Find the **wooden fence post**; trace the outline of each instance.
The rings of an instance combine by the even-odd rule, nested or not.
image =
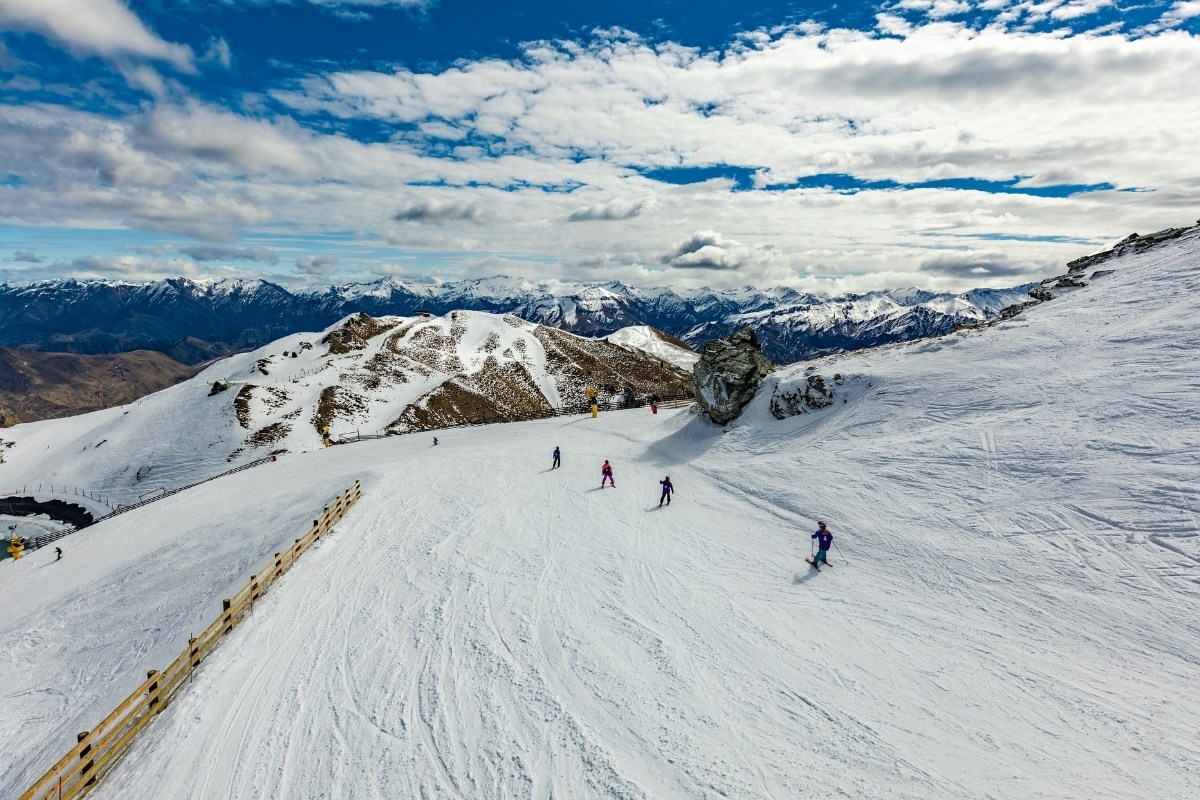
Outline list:
[[[252,613],[254,609],[254,604],[259,595],[258,590],[258,586],[257,575],[252,575],[250,583],[250,609]]]
[[[86,778],[85,785],[92,786],[95,782],[95,775],[91,774],[94,768],[94,761],[91,756],[92,747],[90,742],[83,747],[80,753],[80,759],[86,761],[80,772],[82,778]],[[90,731],[84,731],[77,734],[77,742],[84,743],[90,735]]]
[[[189,646],[189,680],[191,679],[195,668],[199,666],[198,649],[195,645],[197,638],[193,636],[189,636],[188,644]]]
[[[223,635],[231,632],[233,627],[231,608],[231,599],[223,599],[223,619],[224,623],[223,628]]]
[[[155,678],[158,674],[157,670],[152,669],[147,672],[147,679],[153,681],[148,688],[147,693],[149,697],[148,710],[155,715],[161,711],[159,685],[159,681]]]

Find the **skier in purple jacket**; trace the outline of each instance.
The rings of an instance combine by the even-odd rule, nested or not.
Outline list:
[[[813,567],[819,570],[818,564],[822,562],[828,564],[827,555],[829,549],[832,543],[833,537],[827,526],[825,521],[818,521],[818,530],[810,537],[817,540],[818,550],[815,556],[810,560]]]
[[[662,493],[660,500],[659,507],[662,507],[664,500],[669,507],[673,491],[673,485],[669,476],[666,476],[665,480],[659,481],[662,487]]]

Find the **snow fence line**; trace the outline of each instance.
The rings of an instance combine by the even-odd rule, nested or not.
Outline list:
[[[224,600],[221,614],[197,637],[190,637],[187,648],[163,671],[150,670],[144,683],[93,729],[76,734],[79,742],[21,796],[19,800],[71,800],[85,796],[115,767],[131,748],[137,734],[180,693],[194,671],[220,641],[253,611],[255,601],[296,562],[299,556],[331,529],[362,496],[361,482],[356,482],[326,506],[310,528],[287,552],[279,553],[234,596]]]

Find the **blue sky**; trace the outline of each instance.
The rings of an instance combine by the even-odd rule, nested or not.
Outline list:
[[[797,3],[640,2],[499,4],[446,0],[0,0],[0,280],[18,282],[50,278],[262,277],[295,286],[395,278],[430,282],[508,273],[536,280],[624,281],[636,285],[786,285],[826,293],[912,285],[941,289],[1010,285],[1054,273],[1067,261],[1130,233],[1192,223],[1200,214],[1200,106],[1194,99],[1200,64],[1200,0],[1174,0],[1124,5],[1108,0],[912,0],[820,6]]]

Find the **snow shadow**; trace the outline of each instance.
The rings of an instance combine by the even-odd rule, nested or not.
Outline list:
[[[817,576],[818,571],[810,567],[806,573],[795,573],[793,583],[797,585],[805,583]]]
[[[653,462],[666,465],[687,462],[708,452],[719,439],[724,429],[714,424],[705,415],[697,413],[692,419],[673,433],[653,443],[646,448],[645,453]]]

